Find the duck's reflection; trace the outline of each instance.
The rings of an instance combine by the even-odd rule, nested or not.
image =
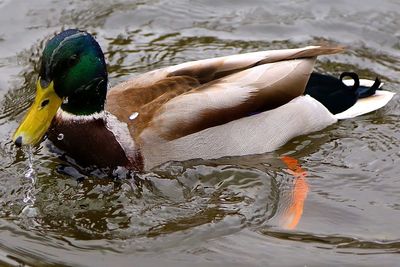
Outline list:
[[[283,228],[291,230],[295,229],[299,222],[302,216],[304,207],[304,203],[306,199],[309,190],[309,186],[306,178],[307,172],[301,168],[297,160],[288,156],[284,156],[281,158],[288,168],[286,171],[290,174],[294,176],[293,187],[289,200],[289,204],[287,208],[283,213],[280,224]]]

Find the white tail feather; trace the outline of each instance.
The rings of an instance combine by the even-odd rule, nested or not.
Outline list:
[[[359,99],[354,105],[345,111],[334,115],[335,118],[339,120],[357,117],[358,116],[374,111],[384,106],[391,100],[395,93],[387,91],[381,90],[377,90],[375,94],[371,96],[364,98]]]

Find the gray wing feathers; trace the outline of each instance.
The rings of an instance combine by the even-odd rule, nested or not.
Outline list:
[[[315,58],[307,58],[303,59],[291,60],[282,61],[260,65],[225,77],[206,84],[187,93],[181,95],[172,99],[164,105],[154,117],[151,126],[167,139],[173,139],[210,127],[225,123],[249,115],[254,112],[258,112],[272,109],[283,105],[299,95],[303,94],[305,86],[313,69]]]
[[[202,60],[194,61],[181,64],[152,71],[138,76],[113,88],[113,90],[126,90],[127,88],[142,87],[149,86],[168,76],[188,75],[197,78],[203,83],[205,83],[224,76],[258,65],[286,60],[299,58],[314,57],[321,55],[337,53],[343,51],[342,47],[309,46],[305,48],[273,50],[248,53]]]

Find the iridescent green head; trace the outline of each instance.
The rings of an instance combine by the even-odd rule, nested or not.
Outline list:
[[[107,89],[107,71],[103,53],[99,45],[93,37],[88,33],[73,29],[62,32],[49,40],[43,52],[40,76],[41,87],[45,87],[53,81],[56,94],[61,98],[68,98],[62,105],[62,109],[68,112],[78,115],[88,115],[103,110]]]
[[[63,110],[76,115],[90,115],[103,110],[106,97],[108,80],[106,66],[103,53],[99,45],[91,35],[86,32],[70,29],[60,33],[48,41],[43,52],[40,72],[36,86],[36,98],[28,113],[14,135],[13,139],[16,145],[34,144],[40,141],[40,140],[50,126],[52,120],[60,106]]]

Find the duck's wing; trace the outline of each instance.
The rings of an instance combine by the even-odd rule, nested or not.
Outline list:
[[[315,57],[321,55],[334,54],[344,51],[344,48],[339,46],[308,46],[303,48],[289,49],[271,50],[258,52],[254,52],[208,59],[189,62],[184,63],[156,70],[142,74],[132,79],[113,87],[112,91],[117,92],[132,88],[144,88],[152,85],[168,77],[187,76],[194,78],[203,84],[222,77],[259,65],[293,59]]]
[[[303,94],[305,86],[313,69],[315,57],[292,60],[288,60],[260,65],[242,71],[210,82],[171,99],[159,108],[154,114],[151,123],[148,127],[167,140],[171,140],[197,132],[207,128],[215,126],[263,111],[269,110],[278,107]]]
[[[164,140],[171,140],[246,116],[280,106],[302,94],[313,68],[316,56],[340,52],[343,49],[336,47],[320,47],[315,46],[297,49],[277,50],[244,54],[191,62],[169,67],[151,72],[113,88],[107,96],[107,109],[129,124],[131,129],[138,137],[145,129],[147,134],[157,135]],[[133,121],[128,121],[130,112],[139,112],[138,118]]]
[[[278,107],[303,94],[306,85],[313,68],[317,54],[337,53],[337,49],[318,47],[294,51],[288,50],[266,53],[261,58],[262,52],[249,54],[250,60],[242,55],[225,58],[219,72],[214,71],[214,77],[218,77],[222,72],[231,71],[236,66],[242,68],[247,65],[248,68],[206,83],[197,88],[173,98],[160,107],[154,115],[149,127],[152,131],[156,131],[161,137],[167,140],[171,140],[197,132],[207,128],[215,126],[259,112],[268,110]],[[194,63],[187,63],[187,67],[171,73],[186,75],[190,73],[189,69],[196,70]]]

